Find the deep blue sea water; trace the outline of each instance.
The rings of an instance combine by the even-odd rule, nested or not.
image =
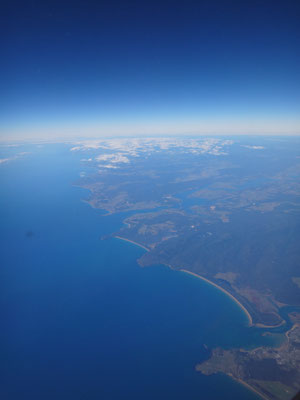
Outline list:
[[[101,236],[117,230],[123,222],[120,215],[106,217],[81,200],[88,197],[88,192],[73,185],[83,170],[78,153],[70,153],[68,145],[48,145],[42,146],[26,146],[22,149],[2,148],[2,156],[19,151],[29,151],[30,153],[0,166],[1,191],[0,208],[1,217],[0,234],[1,245],[0,292],[1,299],[0,310],[1,321],[0,338],[0,398],[4,400],[65,400],[164,399],[211,400],[215,399],[254,400],[258,396],[225,376],[218,375],[206,377],[194,371],[195,364],[209,356],[204,344],[209,348],[217,346],[229,347],[252,346],[271,343],[272,338],[264,336],[256,329],[247,327],[247,318],[234,302],[210,285],[192,276],[160,266],[141,269],[135,261],[145,250],[117,239],[99,240]]]

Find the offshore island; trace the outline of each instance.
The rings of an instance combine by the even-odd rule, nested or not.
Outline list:
[[[291,139],[281,141],[262,139],[259,145],[220,139],[123,139],[99,142],[90,148],[85,144],[77,144],[74,151],[89,151],[88,165],[94,167],[95,173],[83,177],[77,184],[89,190],[91,194],[87,201],[92,207],[106,211],[107,215],[122,213],[124,226],[111,236],[136,244],[147,250],[138,261],[141,267],[163,264],[207,281],[221,290],[239,305],[247,317],[249,326],[261,329],[263,334],[279,333],[284,338],[278,347],[261,347],[253,349],[212,349],[209,359],[196,366],[196,370],[204,374],[223,373],[244,384],[265,399],[281,400],[290,399],[300,387],[300,177],[299,145]]]

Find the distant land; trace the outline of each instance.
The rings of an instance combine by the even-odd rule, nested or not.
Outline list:
[[[111,235],[137,244],[148,250],[138,261],[142,267],[158,264],[164,264],[176,270],[183,270],[209,281],[235,300],[247,316],[249,325],[266,330],[285,333],[285,338],[280,348],[238,349],[213,349],[210,359],[195,368],[200,372],[206,374],[222,372],[247,385],[266,399],[289,399],[300,387],[300,218],[300,158],[298,138],[246,138],[241,139],[151,138],[147,139],[117,139],[75,143],[71,150],[85,154],[81,161],[93,168],[90,176],[84,176],[76,184],[90,190],[89,204],[110,214],[124,213],[124,228]]]

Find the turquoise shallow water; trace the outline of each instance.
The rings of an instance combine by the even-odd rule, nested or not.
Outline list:
[[[215,288],[192,276],[160,266],[141,269],[135,261],[144,251],[140,248],[117,239],[101,241],[100,237],[117,230],[123,221],[120,215],[106,217],[81,200],[89,196],[86,191],[72,185],[83,171],[78,154],[71,153],[66,145],[45,145],[44,147],[28,146],[21,150],[32,153],[0,166],[1,190],[0,208],[1,212],[0,238],[1,242],[1,322],[0,338],[1,348],[0,368],[1,374],[0,397],[6,400],[49,399],[167,399],[257,399],[256,395],[224,376],[202,376],[194,371],[195,364],[209,356],[204,344],[209,348],[217,346],[232,347],[269,344],[272,338],[262,337],[258,330],[246,328],[247,319],[236,304]],[[3,154],[12,153],[15,149],[2,149]]]

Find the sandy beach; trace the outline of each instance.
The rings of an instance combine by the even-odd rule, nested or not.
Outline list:
[[[246,308],[230,293],[224,289],[220,286],[209,280],[197,274],[187,270],[183,269],[181,269],[181,271],[187,273],[205,281],[210,284],[214,286],[220,290],[228,296],[243,310],[247,317],[249,322],[249,326],[252,326],[253,324],[252,318],[250,314]]]
[[[183,269],[179,270],[186,273],[187,273],[205,281],[210,284],[214,286],[220,290],[232,299],[243,311],[246,315],[248,319],[249,323],[249,326],[252,326],[253,324],[252,318],[250,314],[246,308],[230,293],[224,289],[220,286],[209,280],[197,274],[187,270]],[[149,251],[150,250],[146,247],[136,242],[126,238],[119,236],[113,236],[116,238],[133,244],[142,248],[147,251]],[[172,269],[173,269],[172,266],[167,265]]]
[[[284,320],[282,320],[279,324],[275,325],[269,325],[258,323],[255,324],[256,327],[261,328],[265,328],[270,329],[279,327],[286,324],[286,321]]]
[[[248,389],[254,392],[258,395],[263,399],[266,400],[270,400],[270,398],[265,395],[254,387],[249,384],[246,382],[240,379],[238,379],[234,377],[230,374],[227,374],[228,376],[244,386]]]
[[[147,251],[149,251],[149,249],[142,245],[129,239],[124,238],[119,236],[114,236],[115,238],[131,243],[142,248]]]

